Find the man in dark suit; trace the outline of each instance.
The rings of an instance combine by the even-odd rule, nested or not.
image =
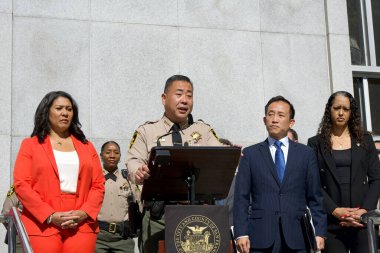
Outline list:
[[[254,252],[277,253],[291,252],[306,253],[307,247],[301,223],[302,218],[308,205],[312,215],[318,249],[324,249],[324,238],[326,234],[326,215],[323,210],[323,197],[321,189],[316,158],[312,149],[304,145],[289,140],[287,136],[288,131],[295,123],[294,119],[295,111],[293,105],[281,95],[269,100],[265,108],[265,115],[264,120],[269,136],[264,142],[245,148],[239,166],[236,181],[234,200],[234,233],[238,250],[242,253]],[[252,211],[247,213],[251,195],[252,201]]]

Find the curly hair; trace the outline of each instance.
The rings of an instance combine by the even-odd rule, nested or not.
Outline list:
[[[352,95],[348,92],[344,91],[337,91],[330,96],[326,104],[324,114],[321,122],[319,126],[318,131],[319,137],[321,141],[326,149],[331,151],[332,147],[332,143],[331,138],[332,131],[331,108],[335,98],[339,95],[343,96],[349,99],[350,103],[350,116],[348,121],[348,125],[349,131],[351,136],[355,138],[358,143],[365,148],[364,137],[365,132],[361,125],[360,113],[356,101]]]
[[[51,126],[49,120],[49,112],[51,107],[53,103],[58,97],[62,97],[67,98],[71,102],[73,110],[73,116],[71,124],[69,128],[69,133],[71,134],[83,143],[87,143],[88,142],[81,128],[81,124],[79,121],[79,115],[78,108],[77,104],[70,94],[63,91],[52,91],[45,95],[38,106],[35,113],[34,120],[34,129],[30,137],[37,136],[39,143],[43,143],[46,137],[51,131]]]

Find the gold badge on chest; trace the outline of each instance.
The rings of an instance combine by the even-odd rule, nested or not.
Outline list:
[[[120,190],[127,191],[129,189],[129,185],[128,182],[125,182],[121,187],[120,185]]]
[[[191,136],[191,138],[188,142],[191,144],[195,144],[199,142],[200,139],[202,139],[202,135],[198,132],[197,131],[193,132],[190,136]]]

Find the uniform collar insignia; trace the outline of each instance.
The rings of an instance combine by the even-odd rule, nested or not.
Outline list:
[[[164,120],[164,124],[170,128],[173,123],[171,123],[166,117]]]
[[[169,131],[172,127],[174,123],[175,122],[173,122],[168,118],[164,115],[163,117],[164,123],[167,128],[167,131]],[[180,123],[178,123],[180,127],[181,130],[183,130],[190,126],[189,125],[188,121]]]

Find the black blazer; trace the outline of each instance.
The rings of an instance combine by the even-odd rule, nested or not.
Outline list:
[[[352,200],[351,207],[360,207],[369,210],[375,209],[380,193],[380,165],[375,146],[371,134],[365,134],[364,139],[365,147],[362,147],[351,135],[351,202]],[[336,164],[330,151],[326,150],[317,135],[308,140],[308,146],[313,148],[317,156],[324,201],[325,210],[329,216],[329,220],[336,224],[340,223],[337,219],[331,215],[335,208],[342,207],[341,202],[341,191],[336,172]]]

